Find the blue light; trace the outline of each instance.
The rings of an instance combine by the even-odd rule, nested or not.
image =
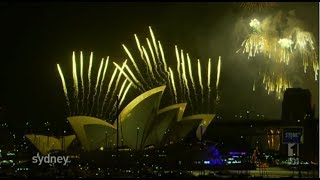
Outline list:
[[[242,155],[246,155],[246,152],[229,152],[229,155],[234,156],[239,155],[237,156]]]
[[[223,160],[222,162],[220,154],[217,148],[215,147],[217,146],[212,146],[210,149],[210,153],[212,153],[213,157],[211,159],[209,164],[212,165],[223,165]]]

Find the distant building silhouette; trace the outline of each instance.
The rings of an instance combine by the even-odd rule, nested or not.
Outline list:
[[[282,115],[281,119],[284,121],[291,121],[289,122],[296,121],[294,122],[300,121],[304,121],[304,120],[312,117],[314,109],[313,111],[311,100],[311,93],[308,89],[294,88],[290,88],[285,91],[283,100],[282,105]]]
[[[314,119],[315,109],[313,104],[312,106],[311,97],[312,97],[311,93],[308,89],[294,88],[290,88],[285,91],[283,100],[282,105],[282,115],[281,120],[288,126],[294,126],[303,127],[304,131],[303,140],[303,144],[300,144],[299,150],[299,154],[302,159],[306,160],[310,160],[317,161],[318,159],[318,151],[319,153],[318,145],[319,141],[318,129],[317,130],[318,124],[318,120]],[[282,154],[288,154],[288,144],[282,144],[280,149]],[[297,154],[297,150],[295,147],[294,153]]]

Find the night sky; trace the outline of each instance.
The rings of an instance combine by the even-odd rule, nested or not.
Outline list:
[[[171,52],[166,52],[168,56],[173,53],[175,43],[193,56],[193,60],[200,59],[205,63],[211,57],[215,65],[219,55],[222,56],[221,87],[221,103],[218,114],[228,120],[236,114],[244,113],[248,108],[271,119],[280,119],[281,109],[281,101],[276,100],[275,96],[269,96],[261,89],[252,94],[252,83],[254,75],[246,58],[235,54],[241,43],[237,41],[239,35],[234,33],[234,27],[237,21],[241,16],[246,17],[257,13],[240,8],[238,3],[40,3],[8,4],[0,3],[1,33],[1,89],[0,93],[1,119],[22,131],[27,121],[39,128],[47,121],[58,124],[64,122],[67,116],[64,96],[59,75],[56,68],[56,63],[60,64],[68,75],[67,79],[72,80],[71,67],[72,51],[82,51],[88,55],[92,50],[96,59],[94,66],[98,66],[102,57],[110,56],[110,61],[122,62],[127,57],[121,46],[124,42],[129,48],[136,45],[132,34],[137,33],[141,39],[148,35],[148,26],[152,26],[155,36],[161,41],[164,48]],[[318,40],[318,3],[278,3],[279,6],[272,10],[264,11],[264,14],[281,10],[285,11],[296,10],[297,17],[303,21]],[[310,88],[313,95],[313,102],[318,105],[318,84],[313,81],[300,84],[300,88]],[[168,65],[174,65],[177,61],[167,59]]]

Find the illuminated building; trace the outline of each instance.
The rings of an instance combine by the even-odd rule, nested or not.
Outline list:
[[[68,149],[68,148],[76,137],[75,135],[72,135],[60,137],[59,138],[51,136],[38,135],[32,134],[26,135],[26,136],[28,140],[29,139],[35,147],[39,150],[42,155],[46,155],[51,151],[57,150],[60,151],[64,151]]]
[[[213,119],[215,115],[207,114],[203,114],[195,115],[183,118],[183,114],[187,104],[184,103],[172,105],[159,110],[159,107],[161,99],[165,86],[161,86],[150,90],[142,94],[133,100],[123,109],[119,115],[119,145],[123,147],[127,147],[131,149],[141,150],[148,146],[152,145],[158,147],[164,144],[168,140],[172,140],[175,142],[183,138],[195,129],[195,136],[200,139]],[[117,142],[116,141],[117,121],[114,122],[113,125],[100,119],[86,116],[76,116],[67,118],[84,148],[85,151],[89,151],[107,148],[115,148]]]

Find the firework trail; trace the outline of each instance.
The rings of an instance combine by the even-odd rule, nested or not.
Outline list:
[[[170,67],[169,66],[169,70],[171,79],[172,85],[174,92],[175,102],[178,103],[177,94],[176,88],[174,80],[174,76],[172,71]]]
[[[83,112],[84,108],[84,101],[85,93],[84,89],[85,89],[83,77],[83,54],[81,50],[80,52],[80,75],[82,90],[82,96],[81,105],[82,103],[81,113]]]
[[[161,58],[163,62],[165,74],[164,75],[167,79],[169,89],[171,96],[173,99],[172,100],[174,101],[174,98],[172,97],[174,97],[173,89],[171,88],[170,79],[170,72],[168,71],[168,67],[166,62],[164,54],[161,43],[159,42],[161,41],[158,41],[159,51],[160,49]]]
[[[161,70],[162,64],[160,59],[159,48],[161,47],[158,47],[156,41],[155,37],[151,28],[151,26],[149,26],[149,29],[151,36],[153,44],[153,45],[155,49],[156,54],[159,65],[158,68],[159,66],[159,70],[162,75],[164,75],[165,79],[167,77],[166,73],[164,73],[162,69]],[[164,66],[164,70],[166,71],[166,69]],[[163,79],[164,82],[167,81]],[[161,75],[160,77],[162,78]],[[159,44],[159,41],[158,42]]]
[[[181,65],[182,75],[181,74],[183,89],[183,101],[186,101],[186,90],[187,86],[186,88],[185,77],[185,70],[184,55],[183,50],[180,50]]]
[[[100,89],[99,94],[97,100],[97,107],[99,107],[100,102],[99,104],[100,99],[103,86],[105,77],[105,73],[106,73],[109,61],[109,55],[106,60],[106,61],[103,72],[102,79],[100,85]],[[97,109],[98,112],[97,113],[99,114],[99,109]]]
[[[136,70],[140,76],[143,80],[145,84],[149,87],[147,82],[145,82],[145,81],[141,73],[141,72],[138,67],[130,52],[124,44],[122,44],[123,47],[129,57],[129,58],[133,64]]]
[[[143,56],[143,52],[141,47],[140,42],[137,35],[135,34],[134,34],[137,46],[140,53],[141,59],[143,59],[145,61]]]
[[[125,67],[129,73],[132,77],[135,82],[140,86],[141,86],[142,90],[145,91],[145,90],[142,84],[135,76],[127,65],[125,65]]]
[[[217,76],[216,85],[216,89],[218,89],[220,79],[221,65],[221,56],[219,56],[219,58],[217,68]]]
[[[279,43],[281,47],[280,54],[280,59],[279,57],[280,62],[283,62],[287,64],[288,66],[290,58],[290,53],[292,53],[292,48],[293,42],[292,40],[287,38],[282,38],[284,39],[281,39],[277,42]]]
[[[185,61],[183,51],[182,49],[181,52],[182,54],[181,55],[182,65],[181,63],[182,67],[182,72],[183,70],[182,74],[183,73],[182,75],[184,80],[184,82],[187,92],[188,99],[189,101],[191,106],[192,112],[194,112],[193,108],[193,104],[192,103],[190,91],[188,83],[188,81],[186,73]]]
[[[256,10],[256,9],[260,10],[268,8],[276,7],[279,4],[276,2],[242,2],[240,5],[241,8],[244,8],[250,10]]]
[[[125,79],[120,89],[118,96],[118,98],[121,98],[122,94],[123,91],[127,81],[127,79]],[[116,108],[117,104],[118,103],[115,103],[111,112],[114,112],[115,111],[117,107]]]
[[[290,81],[289,77],[295,79],[296,75],[287,74],[282,72],[292,72],[293,69],[296,69],[296,62],[300,61],[303,68],[303,72],[307,74],[309,66],[313,66],[312,70],[315,76],[315,80],[317,81],[318,67],[318,61],[317,52],[315,51],[312,33],[306,31],[302,31],[299,26],[301,22],[297,19],[289,12],[288,16],[282,13],[266,17],[261,23],[256,19],[251,20],[249,24],[253,31],[246,40],[242,43],[243,53],[248,53],[248,58],[253,57],[257,54],[261,53],[270,59],[267,66],[264,66],[267,71],[263,76],[263,84],[265,84],[265,88],[268,93],[275,92],[278,99],[285,89],[284,87],[289,87]],[[282,83],[287,85],[278,85]],[[293,59],[296,61],[292,63]]]
[[[116,68],[113,73],[110,81],[109,82],[107,92],[104,98],[103,104],[101,110],[100,116],[102,117],[103,114],[101,114],[105,112],[104,111],[105,104],[107,100],[108,94],[109,96],[110,89],[114,80],[115,76],[116,76],[117,72],[118,69]]]
[[[106,109],[109,109],[110,103],[114,102],[113,101],[113,99],[115,95],[116,91],[118,87],[118,85],[120,81],[121,77],[123,73],[120,73],[123,72],[124,69],[126,65],[127,61],[126,59],[122,66],[120,70],[120,72],[118,75],[114,89],[111,96],[111,100],[109,102],[107,107],[109,107]]]
[[[73,52],[72,60],[73,62],[73,72],[74,88],[74,95],[76,106],[75,113],[77,113],[78,109],[78,83],[77,72],[76,63],[75,56],[75,52]]]
[[[257,54],[263,52],[264,42],[265,41],[263,37],[261,35],[257,34],[251,34],[248,39],[244,40],[242,44],[241,43],[241,47],[243,47],[243,53],[248,53],[248,60],[251,57],[255,57],[256,55]],[[237,53],[241,50],[239,49],[236,53]]]
[[[59,64],[57,64],[57,68],[60,76],[63,87],[64,92],[67,104],[69,110],[69,114],[71,112],[70,103],[68,96],[67,88],[66,85],[64,77],[60,67]]]
[[[317,81],[317,76],[319,68],[318,67],[318,63],[316,49],[315,51],[314,44],[313,39],[314,39],[311,33],[310,32],[300,31],[300,29],[296,29],[297,32],[295,33],[296,35],[295,40],[296,38],[294,49],[298,49],[302,57],[304,69],[304,72],[307,73],[307,67],[311,64],[313,67],[314,72],[315,76],[315,80]]]
[[[146,38],[149,49],[150,50],[154,65],[156,73],[158,76],[158,77],[162,79],[162,81],[164,81],[160,75],[158,71],[158,68],[156,60],[154,54],[151,44],[148,38]]]
[[[90,113],[92,116],[92,112],[95,104],[95,98],[97,94],[97,91],[100,79],[101,72],[104,64],[104,59],[102,59],[100,65],[97,76],[95,88],[95,92],[93,96],[93,103],[91,107]]]
[[[124,100],[126,96],[128,91],[130,88],[132,84],[131,82],[130,82],[125,91],[123,96],[122,97],[120,102],[119,105],[120,107],[122,104],[122,103]]]
[[[179,85],[181,93],[182,95],[183,93],[182,89],[183,91],[183,89],[181,77],[180,66],[180,58],[177,46],[175,46],[176,57],[177,61],[177,70],[179,79],[179,83],[180,87]]]
[[[190,59],[188,54],[187,53],[187,57],[189,72],[189,76],[191,80],[192,85],[194,92],[195,97],[197,98],[197,94],[194,81],[192,72],[192,68]],[[196,103],[198,101],[196,98]]]
[[[161,43],[159,42],[161,41],[158,41],[160,52],[162,61],[163,61],[165,71],[167,72],[165,73],[168,73],[168,69],[164,55],[164,54]]]
[[[93,60],[93,52],[91,52],[90,57],[89,65],[88,74],[88,89],[87,104],[87,109],[89,109],[89,99],[91,91],[91,72]]]
[[[146,59],[148,66],[150,72],[153,79],[156,80],[156,79],[153,72],[149,57],[144,47],[142,45],[142,49],[146,58]]]
[[[126,84],[128,80],[126,78],[122,85],[119,92],[118,97],[122,97],[122,93]]]
[[[147,55],[144,55],[144,52],[142,48],[143,46],[140,45],[140,42],[137,35],[135,34],[134,34],[137,46],[139,50],[141,58],[145,64],[146,65],[147,69],[147,71],[151,70],[149,69],[148,68],[150,68],[150,61],[149,64],[145,57]],[[150,76],[148,76],[148,79],[150,83],[149,82],[148,84],[146,80],[143,81],[147,83],[148,88],[150,89],[152,88],[148,85],[151,84],[152,87],[153,85],[153,81],[152,81]]]
[[[219,58],[217,68],[217,72],[216,87],[216,106],[218,103],[220,98],[219,95],[219,90],[218,92],[219,88],[218,89],[219,85],[220,78],[221,68],[221,56],[219,56]]]
[[[160,41],[158,41],[158,44],[161,57],[162,63],[161,62],[159,59],[160,66],[158,67],[160,67],[160,71],[163,76],[168,79],[169,78],[169,74],[168,69],[164,55],[164,54]],[[163,67],[164,71],[161,69],[162,64],[163,62]]]
[[[151,26],[149,26],[149,30],[152,38],[153,44],[155,48],[156,54],[158,59],[160,59],[159,54],[158,48],[156,42],[156,40],[153,33]]]
[[[208,114],[210,111],[210,104],[211,100],[210,102],[211,90],[211,84],[210,86],[211,79],[210,81],[211,73],[211,60],[209,57],[208,64],[208,79],[207,83],[208,91]]]
[[[202,103],[203,105],[204,103],[204,93],[202,81],[201,68],[200,62],[198,58],[198,72],[199,82],[201,89]]]
[[[117,63],[113,62],[113,63],[120,72],[122,74],[126,77],[124,78],[127,78],[130,83],[131,83],[133,87],[137,89],[141,92],[143,92],[143,90],[141,90],[138,86],[137,87],[134,83],[129,77],[122,69],[121,67],[120,69],[120,67]]]
[[[256,83],[254,79],[253,87],[253,91],[254,93],[256,88],[255,85]]]

